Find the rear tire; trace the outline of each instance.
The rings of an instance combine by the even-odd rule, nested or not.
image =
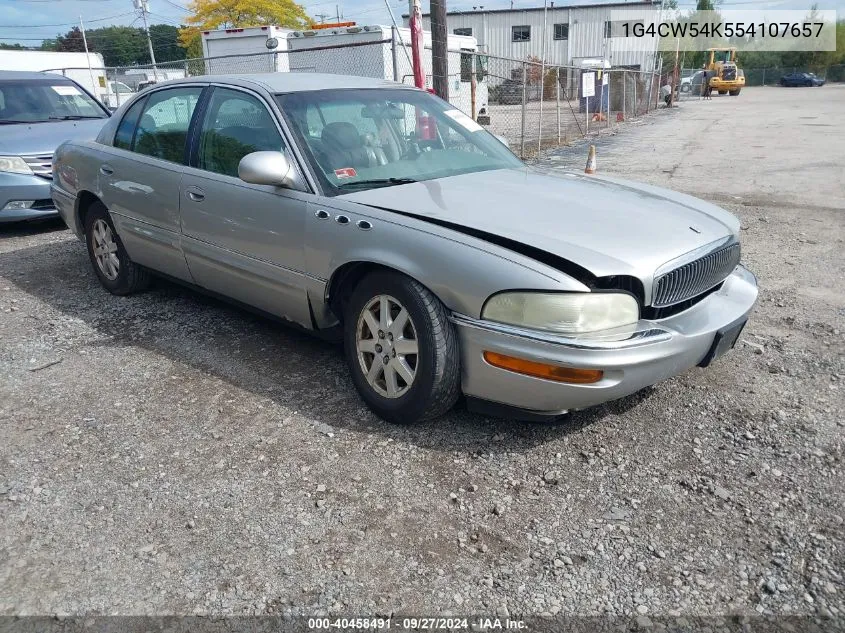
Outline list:
[[[113,294],[121,296],[144,290],[150,283],[150,273],[132,261],[125,249],[115,229],[107,209],[101,202],[95,202],[89,208],[85,216],[84,228],[87,248],[94,271],[103,287]]]
[[[729,94],[728,93],[728,91],[726,90],[720,90],[717,92],[721,95]]]
[[[364,401],[379,416],[392,423],[407,424],[438,417],[452,408],[460,394],[460,357],[457,335],[444,306],[430,291],[414,280],[402,274],[386,271],[371,273],[359,282],[345,307],[344,318],[344,347],[353,383]]]
[[[730,96],[737,96],[740,94],[741,90],[742,89],[737,89],[735,90],[729,91]]]

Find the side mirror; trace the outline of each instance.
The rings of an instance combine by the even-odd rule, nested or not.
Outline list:
[[[238,177],[245,182],[253,184],[277,186],[291,188],[295,186],[294,169],[284,153],[276,151],[259,151],[248,154],[241,159],[238,168]]]

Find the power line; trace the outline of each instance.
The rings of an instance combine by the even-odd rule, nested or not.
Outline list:
[[[147,13],[158,18],[159,19],[164,21],[172,26],[177,26],[182,27],[182,23],[175,19],[168,16],[163,16],[163,15],[147,11]]]
[[[7,29],[12,28],[16,29],[23,28],[42,28],[53,27],[76,26],[76,22],[71,23],[53,24],[20,25],[19,24],[13,25],[0,25],[0,28],[5,28]],[[135,14],[133,12],[129,12],[106,17],[88,20],[88,22],[100,22],[127,16]]]
[[[176,8],[181,10],[187,13],[192,14],[193,12],[189,9],[177,3],[170,0],[164,0],[165,3]]]

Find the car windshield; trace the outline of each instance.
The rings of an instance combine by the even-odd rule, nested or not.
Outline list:
[[[0,124],[29,123],[39,123],[60,120],[107,118],[107,114],[92,98],[75,84],[60,77],[55,79],[17,80],[8,80],[0,81]]]
[[[398,88],[378,89],[344,89],[297,92],[276,96],[289,124],[305,149],[306,156],[328,195],[338,195],[360,190],[429,180],[473,172],[521,167],[522,163],[495,137],[490,134],[471,118],[448,103],[422,91]]]

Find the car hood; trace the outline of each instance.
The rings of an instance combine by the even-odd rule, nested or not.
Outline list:
[[[725,210],[691,196],[648,185],[610,177],[560,172],[553,174],[530,169],[488,171],[346,194],[343,199],[391,210],[450,225],[458,230],[462,227],[491,234],[551,253],[587,269],[596,276],[632,275],[648,281],[657,268],[691,251],[739,233],[739,221]]]
[[[0,125],[0,154],[13,155],[40,154],[52,154],[61,143],[70,140],[86,140],[95,138],[108,118],[67,121],[54,121],[42,123],[29,123]]]

